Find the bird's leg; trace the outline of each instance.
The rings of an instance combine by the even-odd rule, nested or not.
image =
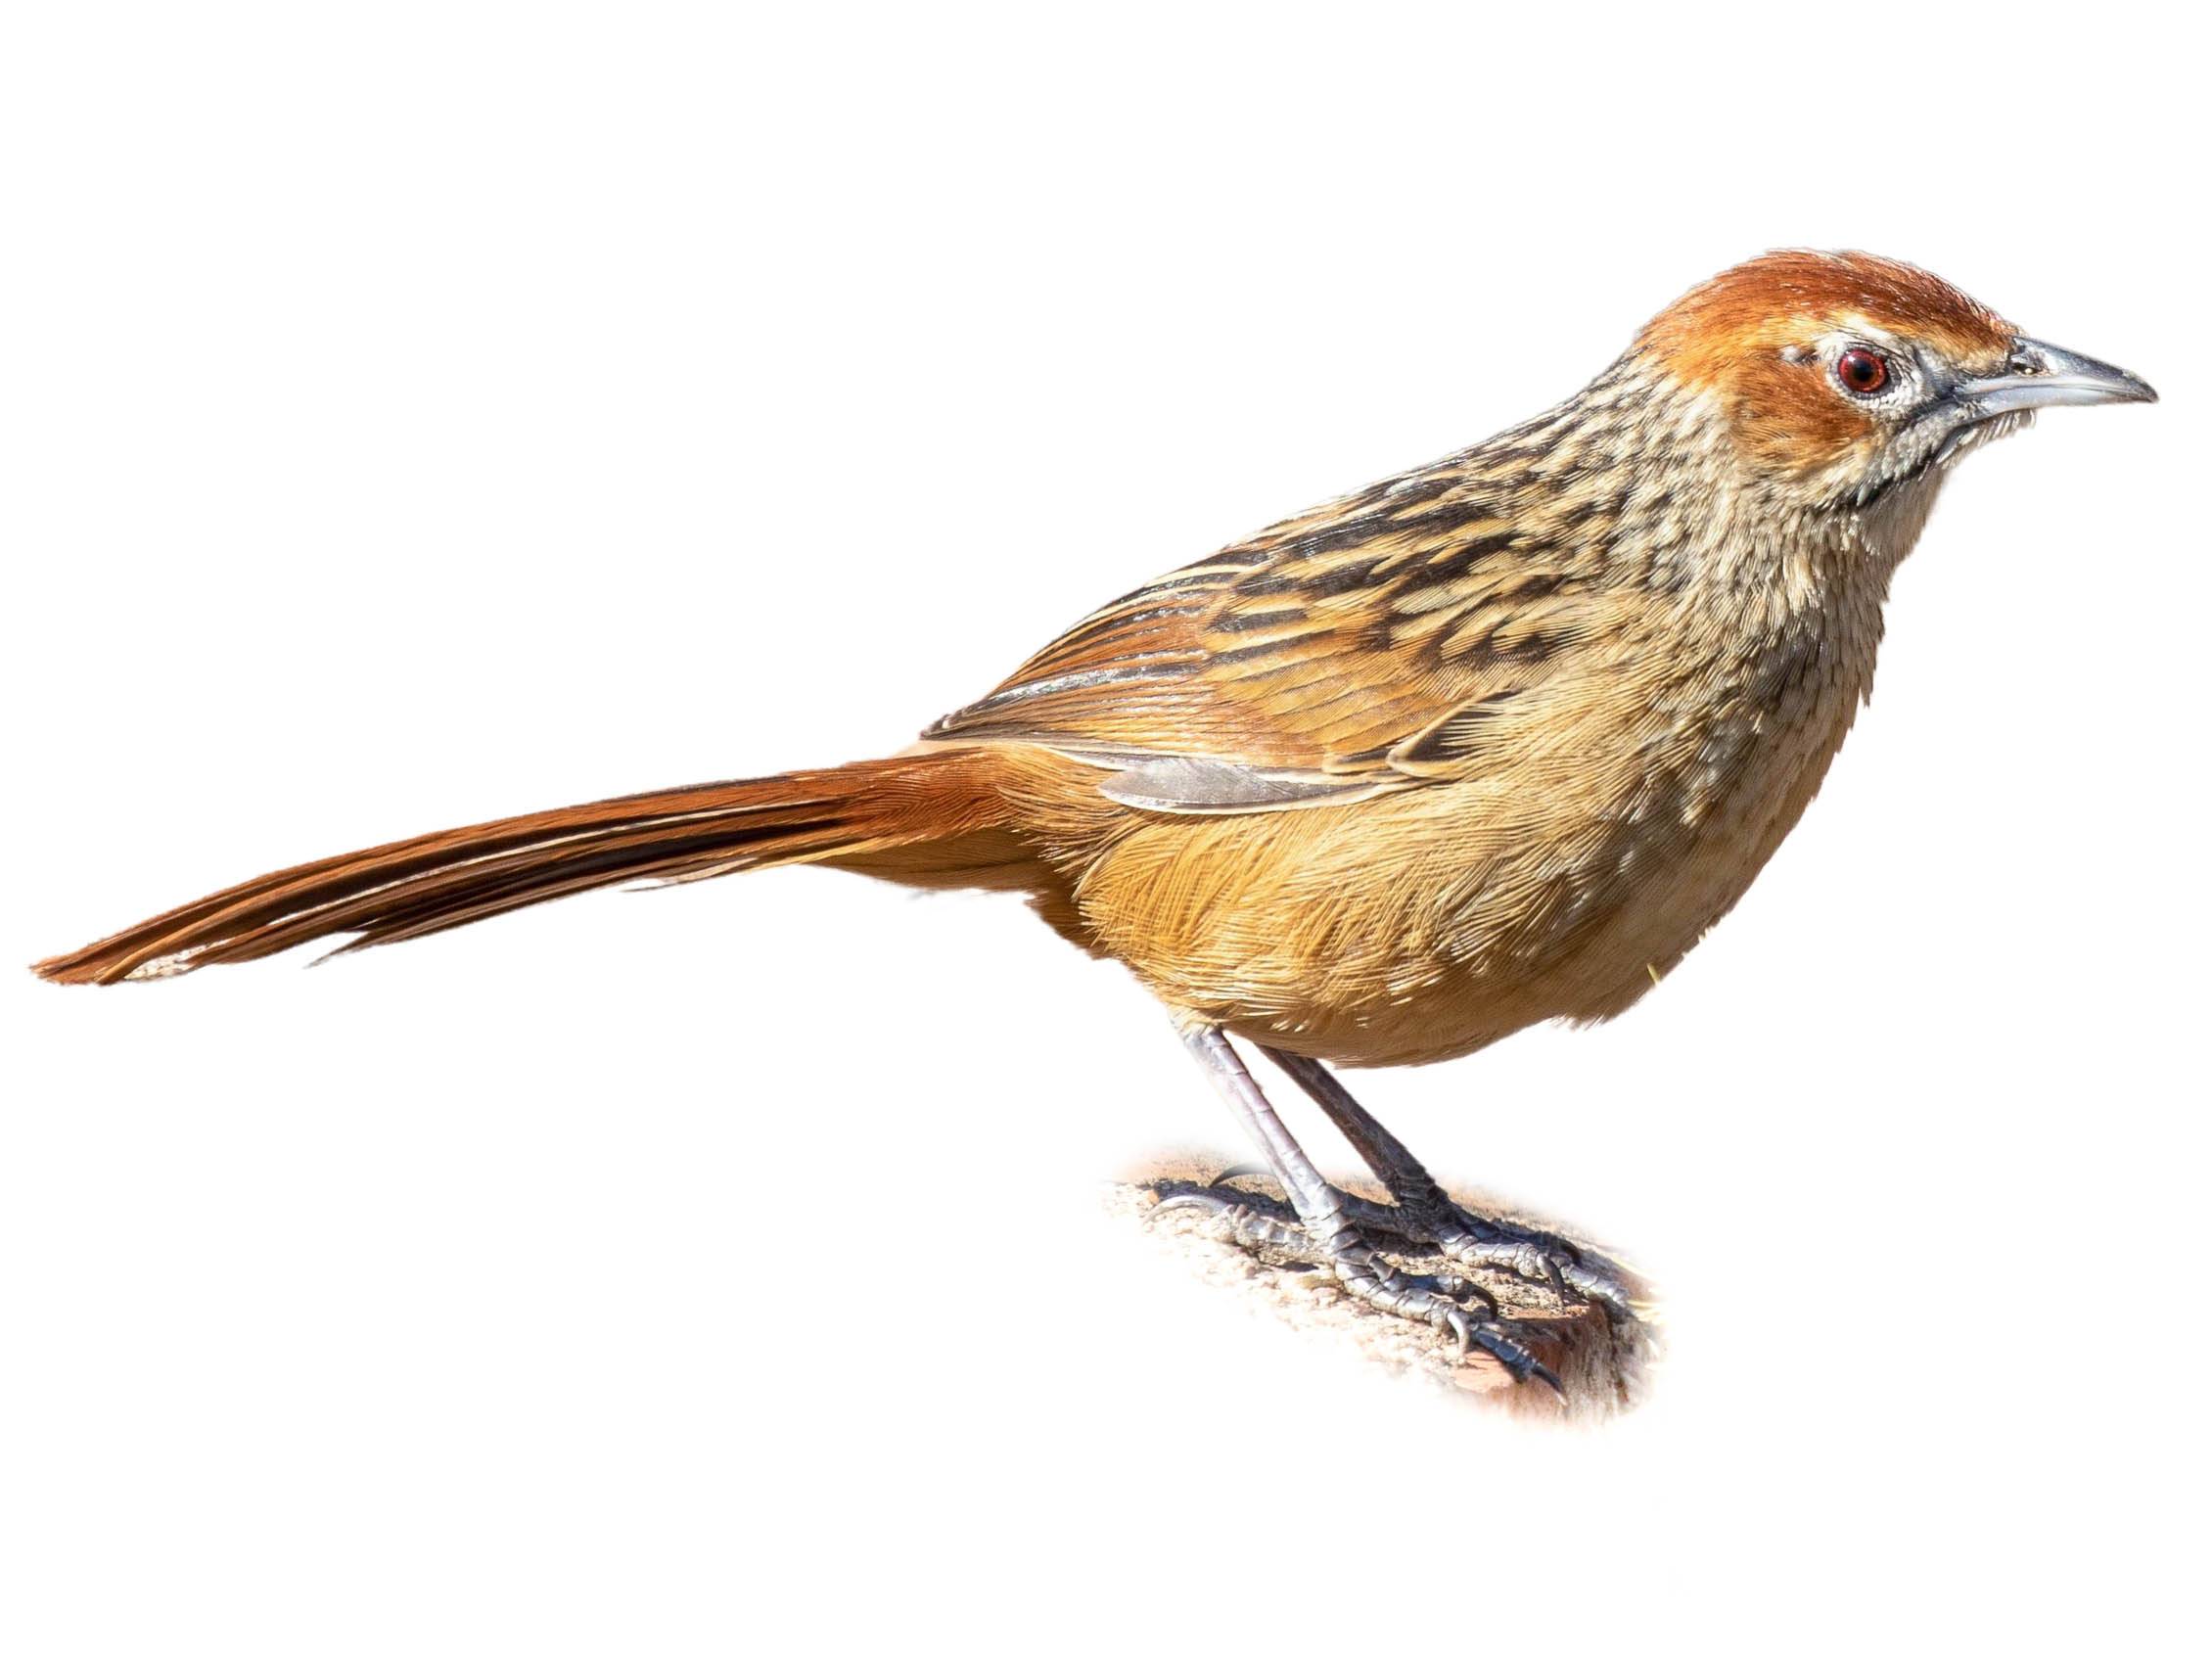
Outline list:
[[[1471,1347],[1482,1347],[1520,1380],[1537,1375],[1558,1390],[1558,1379],[1524,1347],[1495,1324],[1495,1305],[1473,1309],[1451,1294],[1458,1283],[1407,1273],[1392,1266],[1366,1240],[1347,1210],[1353,1199],[1329,1183],[1295,1140],[1220,1029],[1202,1026],[1184,1032],[1184,1040],[1264,1155],[1298,1218],[1298,1229],[1217,1193],[1183,1193],[1163,1201],[1161,1208],[1193,1205],[1209,1209],[1231,1220],[1239,1242],[1248,1246],[1314,1250],[1343,1290],[1383,1312],[1425,1322],[1452,1336],[1463,1355]]]
[[[1453,1201],[1408,1148],[1368,1112],[1319,1061],[1262,1045],[1262,1050],[1317,1103],[1390,1193],[1393,1206],[1373,1205],[1347,1193],[1347,1218],[1364,1226],[1434,1246],[1443,1257],[1461,1266],[1500,1268],[1530,1280],[1551,1283],[1563,1300],[1577,1295],[1618,1317],[1635,1318],[1628,1286],[1603,1259],[1553,1233],[1474,1216]]]

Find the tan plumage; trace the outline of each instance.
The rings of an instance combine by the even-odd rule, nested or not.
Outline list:
[[[1934,333],[1971,368],[2001,364],[2013,331],[1925,273],[1863,255],[1779,254],[1743,266],[1684,298],[1577,397],[1476,447],[1336,500],[1136,590],[1063,633],[987,698],[936,722],[913,752],[889,761],[601,803],[419,838],[260,878],[39,966],[50,979],[98,982],[257,957],[318,936],[356,933],[352,947],[413,937],[595,885],[811,860],[923,884],[1020,887],[1069,938],[1126,962],[1175,1008],[1304,1053],[1353,1064],[1406,1063],[1460,1054],[1544,1017],[1605,1018],[1635,1001],[1733,902],[1809,801],[1869,685],[1883,595],[1946,470],[1934,466],[1865,507],[1832,502],[1820,485],[1870,439],[1866,421],[1777,353],[1845,313],[1886,330]]]
[[[601,803],[420,838],[262,877],[38,966],[52,980],[101,983],[255,957],[323,935],[387,944],[598,885],[810,860],[912,884],[1023,890],[1066,938],[1129,965],[1193,1032],[1227,1031],[1290,1054],[1364,1066],[1460,1055],[1544,1018],[1605,1019],[1635,1002],[1738,898],[1809,803],[1869,688],[1887,586],[1955,460],[2047,402],[2148,398],[2133,377],[2035,343],[1926,272],[1867,255],[1790,253],[1757,258],[1685,295],[1581,393],[1484,443],[1322,506],[1136,590],[1074,625],[984,699],[940,720],[904,755],[847,766]]]
[[[1912,543],[1951,456],[1863,505],[1838,497],[1879,431],[1784,350],[1846,321],[1936,342],[1965,370],[1995,370],[2015,339],[2008,325],[1925,273],[1869,256],[1783,253],[1738,267],[1670,307],[1612,368],[1569,401],[1478,446],[1313,510],[1124,596],[1063,633],[988,697],[934,723],[917,749],[894,760],[595,804],[421,838],[263,877],[39,966],[49,978],[93,982],[251,958],[332,933],[384,944],[605,883],[812,860],[919,883],[1022,887],[1079,944],[1126,961],[1173,1005],[1316,1056],[1363,1065],[1444,1058],[1544,1017],[1602,1018],[1630,1004],[1734,900],[1808,802],[1869,685],[1888,576]]]

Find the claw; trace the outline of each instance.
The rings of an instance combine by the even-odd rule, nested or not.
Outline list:
[[[1466,1306],[1470,1298],[1481,1305],[1488,1319],[1496,1320],[1501,1313],[1500,1306],[1488,1290],[1475,1281],[1452,1274],[1438,1274],[1435,1281],[1440,1292],[1454,1301]]]
[[[1557,1377],[1517,1341],[1500,1333],[1477,1327],[1472,1333],[1474,1341],[1495,1359],[1519,1382],[1525,1383],[1532,1377],[1541,1377],[1564,1398],[1564,1390]]]
[[[1263,1163],[1248,1161],[1225,1166],[1213,1176],[1207,1184],[1211,1186],[1220,1186],[1233,1179],[1248,1176],[1263,1176],[1273,1179],[1271,1171]]]
[[[1454,1338],[1456,1347],[1455,1361],[1462,1362],[1468,1358],[1472,1343],[1472,1333],[1470,1325],[1463,1312],[1455,1310],[1445,1314],[1445,1326]]]
[[[1148,1226],[1163,1213],[1172,1209],[1184,1208],[1203,1209],[1215,1214],[1221,1214],[1238,1207],[1233,1203],[1203,1191],[1187,1191],[1173,1194],[1159,1199],[1144,1215],[1144,1224]]]
[[[1570,1301],[1569,1288],[1559,1261],[1549,1254],[1530,1246],[1529,1253],[1535,1256],[1542,1270],[1542,1275],[1557,1300],[1563,1305]]]
[[[1452,1336],[1456,1347],[1455,1362],[1465,1362],[1474,1347],[1480,1347],[1499,1363],[1516,1381],[1524,1383],[1533,1378],[1543,1381],[1564,1401],[1566,1392],[1559,1377],[1518,1342],[1502,1333],[1484,1329],[1482,1324],[1469,1320],[1464,1312],[1453,1309],[1443,1315],[1443,1326]]]

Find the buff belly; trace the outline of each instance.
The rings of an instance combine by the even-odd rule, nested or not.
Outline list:
[[[1854,696],[1813,696],[1779,720],[1746,722],[1740,756],[1710,771],[1725,784],[1651,790],[1647,772],[1634,810],[1594,767],[1591,788],[1540,798],[1502,783],[1464,782],[1425,787],[1360,805],[1225,817],[1157,816],[1126,829],[1087,865],[1073,895],[1091,947],[1124,959],[1164,1001],[1252,1039],[1346,1066],[1419,1064],[1465,1055],[1529,1025],[1559,1017],[1585,1023],[1614,1017],[1646,993],[1739,898],[1808,805],[1850,724]]]

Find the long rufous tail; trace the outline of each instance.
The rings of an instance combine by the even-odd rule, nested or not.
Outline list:
[[[947,876],[972,866],[977,844],[994,840],[1003,811],[977,751],[949,749],[756,779],[706,784],[560,808],[425,835],[277,871],[207,896],[74,951],[33,965],[40,977],[64,984],[108,984],[259,958],[321,937],[355,934],[341,952],[411,939],[588,889],[636,880],[693,880],[767,865],[843,859],[904,879],[930,879],[932,859],[899,851],[944,843]]]

